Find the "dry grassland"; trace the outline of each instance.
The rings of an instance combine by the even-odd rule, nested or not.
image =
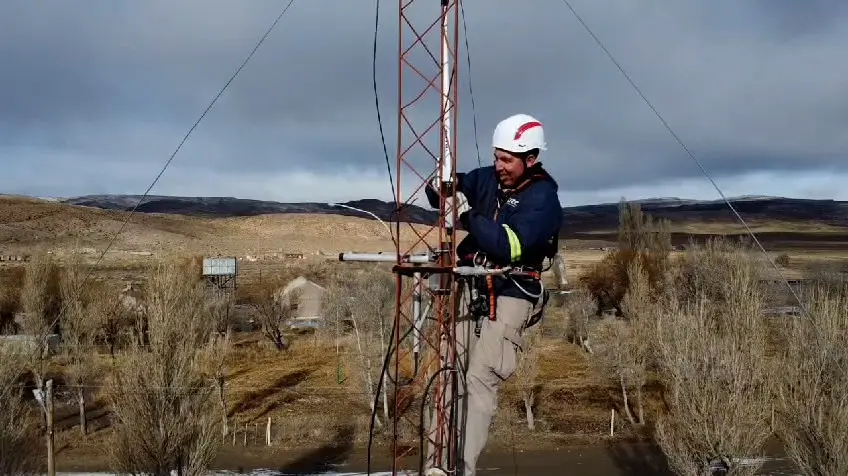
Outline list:
[[[291,347],[280,353],[260,331],[236,332],[222,368],[226,386],[226,411],[230,431],[223,438],[222,453],[240,447],[244,453],[264,447],[269,418],[272,444],[279,451],[345,444],[361,447],[367,442],[371,397],[365,384],[355,335],[330,328],[314,333],[286,333]],[[248,306],[262,284],[280,276],[294,277],[299,272],[315,272],[314,281],[329,287],[335,274],[361,265],[336,262],[339,251],[377,252],[394,250],[382,225],[375,221],[330,215],[273,215],[245,218],[205,219],[175,216],[135,215],[94,273],[94,281],[121,287],[126,282],[146,279],[155,264],[187,257],[216,256],[239,257],[238,305]],[[534,400],[535,429],[527,429],[526,389],[515,379],[506,385],[493,429],[493,445],[517,448],[555,447],[609,440],[611,409],[618,415],[614,439],[644,438],[653,426],[628,423],[620,386],[600,371],[592,356],[573,341],[577,319],[572,308],[554,303],[543,324]],[[93,262],[119,227],[125,214],[14,197],[0,197],[0,255],[26,255],[47,250],[58,263],[68,264],[74,256],[82,256],[84,264]],[[74,393],[61,387],[66,381],[67,366],[60,360],[52,361],[44,374],[58,381],[57,425],[58,466],[63,470],[103,469],[109,464],[105,449],[114,437],[112,396],[117,390],[107,377],[112,370],[121,366],[121,354],[111,358],[103,348],[91,365],[99,370],[91,382],[86,405],[89,433],[80,437]],[[812,270],[848,264],[848,251],[791,251],[780,269],[789,280],[804,277]],[[567,243],[567,271],[571,286],[579,286],[579,277],[589,274],[609,253],[572,241]],[[652,370],[641,385],[645,415],[660,413],[662,387]],[[0,263],[0,290],[21,286],[23,264],[16,262]],[[765,223],[754,226],[756,230],[839,232],[818,227]],[[709,224],[701,228],[687,223],[678,230],[714,233],[733,232],[729,225]],[[402,225],[402,245],[408,249],[417,238],[408,225]],[[386,452],[386,435],[377,435],[378,452]],[[287,253],[304,253],[304,259],[285,259]],[[684,252],[674,252],[671,259],[683,258]]]

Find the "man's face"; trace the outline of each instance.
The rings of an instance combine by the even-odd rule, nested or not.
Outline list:
[[[504,187],[509,188],[515,186],[525,171],[525,165],[522,159],[506,151],[499,149],[495,149],[494,154],[494,166],[499,180]],[[529,156],[526,162],[526,166],[529,167],[533,165],[536,159],[534,156]]]

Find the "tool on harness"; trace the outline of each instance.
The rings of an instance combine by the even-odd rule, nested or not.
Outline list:
[[[468,282],[469,290],[470,293],[469,312],[474,318],[475,324],[474,332],[476,337],[480,336],[482,325],[482,317],[483,317],[489,314],[489,303],[488,298],[485,293],[480,293],[480,279],[476,277],[471,277]]]
[[[525,321],[524,328],[532,327],[540,321],[549,298],[549,293],[544,287],[541,281],[541,272],[533,269],[528,270],[523,267],[499,267],[488,261],[480,252],[466,258],[465,263],[472,263],[467,266],[461,266],[454,269],[455,273],[465,276],[470,296],[468,308],[475,321],[475,335],[479,338],[482,325],[482,321],[485,316],[491,321],[496,321],[496,302],[497,298],[494,288],[494,279],[499,276],[507,279],[511,279],[515,285],[530,297],[542,299],[540,310],[532,315]],[[519,277],[528,278],[538,281],[542,287],[542,292],[537,295],[528,292],[514,279]]]
[[[468,307],[469,313],[474,317],[475,323],[475,336],[479,337],[482,325],[482,317],[486,316],[490,314],[490,303],[488,290],[485,284],[485,275],[487,268],[487,261],[484,255],[478,252],[462,260],[467,263],[470,262],[470,266],[458,268],[461,274],[465,274],[470,297]]]

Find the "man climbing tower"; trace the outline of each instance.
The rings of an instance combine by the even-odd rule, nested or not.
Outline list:
[[[462,228],[469,233],[457,247],[459,264],[511,269],[520,272],[515,275],[467,278],[469,292],[463,292],[457,319],[458,394],[459,474],[471,476],[476,472],[477,459],[485,446],[492,418],[497,408],[498,392],[503,382],[513,375],[522,348],[524,330],[538,315],[545,302],[540,277],[544,259],[556,255],[562,216],[557,184],[540,163],[540,152],[546,150],[543,125],[530,115],[518,114],[506,118],[497,125],[493,133],[494,164],[457,175],[456,183],[459,218]],[[435,181],[425,189],[431,206],[439,207],[439,182]],[[439,462],[430,461],[430,467],[439,468]],[[431,425],[430,432],[437,430]]]

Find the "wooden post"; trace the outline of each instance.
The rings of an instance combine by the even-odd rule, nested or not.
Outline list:
[[[46,397],[45,395],[47,413],[46,420],[46,428],[48,468],[47,468],[48,476],[55,476],[54,445],[53,423],[54,419],[53,390],[53,380],[51,379],[46,382]]]
[[[269,416],[267,421],[266,432],[266,444],[267,446],[271,446],[271,426],[272,420],[270,416]]]
[[[84,388],[79,388],[77,391],[77,395],[79,415],[80,425],[80,429],[82,436],[87,436],[87,420],[85,406],[85,399]]]
[[[611,409],[610,428],[610,437],[614,437],[615,414],[615,409]]]
[[[776,405],[772,404],[771,411],[771,428],[770,428],[773,432],[775,429],[775,406]]]

